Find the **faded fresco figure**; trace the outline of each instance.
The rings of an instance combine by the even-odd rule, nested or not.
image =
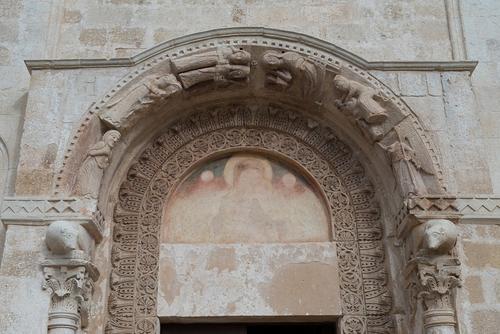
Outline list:
[[[323,202],[307,182],[293,172],[274,162],[258,155],[248,154],[236,154],[228,159],[222,159],[205,166],[182,183],[165,206],[163,222],[163,242],[200,243],[209,242],[220,243],[247,242],[292,242],[325,241],[329,240],[328,220]]]

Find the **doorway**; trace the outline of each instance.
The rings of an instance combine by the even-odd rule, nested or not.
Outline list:
[[[162,325],[161,334],[272,334],[336,334],[336,323],[288,323],[284,324],[280,323],[275,324],[198,324],[194,325],[188,324],[168,324]]]

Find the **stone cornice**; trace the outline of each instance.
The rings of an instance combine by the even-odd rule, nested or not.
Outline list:
[[[302,44],[333,55],[365,70],[398,71],[463,71],[472,72],[477,65],[478,61],[368,61],[348,51],[326,41],[299,33],[260,27],[239,27],[232,28],[217,29],[193,34],[167,41],[129,58],[93,59],[78,59],[26,60],[25,63],[30,73],[34,70],[93,68],[122,67],[131,67],[139,64],[160,54],[168,52],[175,48],[181,47],[188,44],[201,43],[208,41],[233,37],[241,37],[241,44],[253,45],[251,38],[268,37]]]
[[[409,205],[410,211],[432,214],[440,214],[444,215],[451,214],[458,214],[462,222],[472,219],[475,220],[500,220],[500,195],[494,194],[479,194],[475,195],[463,195],[451,196],[431,195],[410,200]]]
[[[500,224],[500,195],[496,194],[479,194],[475,195],[430,195],[418,197],[414,197],[407,200],[395,219],[396,223],[397,237],[404,238],[411,229],[418,223],[431,219],[446,219],[463,224]]]
[[[100,211],[97,206],[97,201],[92,199],[73,197],[61,198],[45,197],[5,197],[0,212],[0,220],[6,225],[48,225],[53,221],[60,220],[73,221],[81,223],[97,241],[101,241],[104,225],[104,219]]]
[[[0,218],[6,224],[23,224],[23,222],[32,225],[45,225],[54,220],[76,220],[87,219],[92,216],[96,204],[95,200],[82,199],[74,197],[69,198],[35,197],[5,197],[3,203]]]

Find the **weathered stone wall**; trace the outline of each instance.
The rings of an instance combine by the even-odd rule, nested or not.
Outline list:
[[[462,230],[461,255],[463,256],[464,288],[459,297],[459,304],[464,315],[461,321],[465,333],[493,333],[499,330],[500,323],[500,226],[496,225],[487,225],[483,226],[473,225],[463,225]]]
[[[470,80],[466,72],[459,73],[378,71],[373,74],[403,98],[421,119],[438,146],[442,158],[448,192],[462,194],[500,194],[500,33],[499,24],[500,4],[496,1],[460,1],[464,40],[450,42],[449,19],[458,19],[449,14],[454,1],[328,1],[318,0],[273,2],[261,0],[242,1],[141,0],[65,1],[3,0],[0,4],[0,205],[2,192],[11,195],[50,195],[54,190],[54,179],[61,166],[67,146],[85,111],[130,70],[126,68],[56,71],[36,71],[31,77],[23,64],[24,59],[126,57],[139,53],[165,40],[210,29],[238,26],[263,26],[299,32],[326,40],[369,60],[451,60],[456,49],[479,63]],[[38,264],[44,255],[43,227],[10,225],[6,230],[0,226],[0,252],[3,256],[0,268],[0,300],[12,301],[0,305],[0,333],[45,333],[48,296],[41,290],[42,274]],[[498,226],[468,224],[463,226],[459,252],[463,259],[465,284],[460,295],[460,328],[463,333],[494,332],[500,315],[500,284],[497,278],[500,268]],[[104,303],[107,283],[103,280],[97,290],[96,300]],[[105,266],[109,245],[97,251],[104,256],[97,260],[98,265]],[[105,312],[102,304],[97,311]]]

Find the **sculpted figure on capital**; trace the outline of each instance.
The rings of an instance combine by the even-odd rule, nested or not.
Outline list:
[[[431,219],[416,228],[413,233],[416,239],[416,248],[413,256],[408,263],[407,267],[408,283],[410,294],[414,300],[421,300],[424,312],[423,319],[426,334],[456,334],[456,321],[454,301],[456,288],[461,286],[460,260],[452,253],[458,239],[458,229],[454,223],[445,219]]]

